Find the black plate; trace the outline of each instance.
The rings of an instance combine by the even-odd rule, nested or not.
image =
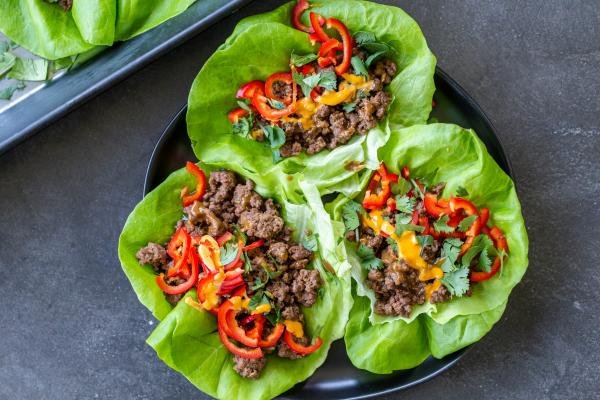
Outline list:
[[[317,398],[336,399],[361,399],[379,396],[410,387],[435,377],[455,364],[469,348],[462,349],[442,359],[429,358],[416,368],[387,375],[379,375],[360,370],[352,366],[346,354],[343,340],[338,340],[333,344],[326,361],[309,379],[281,396],[288,399],[313,399]],[[436,91],[434,98],[437,104],[432,114],[440,122],[448,122],[474,129],[485,144],[490,154],[507,174],[512,176],[509,160],[491,123],[477,103],[451,78],[438,67],[435,76]],[[171,121],[158,142],[151,157],[146,176],[144,188],[144,195],[161,183],[172,172],[180,168],[189,160],[196,160],[187,133],[185,117],[186,106]]]
[[[26,95],[16,100],[0,113],[0,154],[24,140],[55,120],[118,82],[152,61],[251,1],[252,0],[202,0],[194,3],[186,11],[141,35],[127,41],[117,43],[93,57],[94,58],[58,77],[40,85]]]

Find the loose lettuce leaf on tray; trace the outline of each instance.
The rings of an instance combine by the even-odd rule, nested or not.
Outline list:
[[[227,118],[228,111],[238,106],[235,97],[237,89],[248,81],[266,78],[274,72],[289,70],[289,61],[292,50],[296,54],[307,54],[315,51],[306,34],[291,27],[290,20],[294,1],[268,13],[250,17],[241,21],[228,39],[208,60],[197,76],[190,92],[187,117],[188,129],[195,153],[199,159],[212,162],[226,161],[227,154],[220,151],[225,145],[250,154],[246,167],[257,173],[271,173],[282,177],[302,172],[305,180],[316,185],[321,193],[331,192],[338,189],[340,184],[348,188],[348,180],[354,179],[355,172],[347,167],[351,164],[361,164],[373,170],[378,166],[377,151],[389,138],[388,126],[407,126],[426,122],[431,108],[431,101],[434,89],[433,77],[436,59],[429,50],[418,25],[402,9],[361,1],[324,0],[313,4],[311,9],[326,16],[336,17],[342,20],[352,32],[367,31],[375,33],[379,40],[386,42],[396,51],[391,56],[397,64],[399,72],[388,88],[393,96],[388,118],[366,136],[356,137],[343,146],[311,156],[302,154],[274,164],[272,152],[267,144],[232,134],[231,125]],[[287,186],[289,181],[283,179],[282,185]],[[287,187],[288,192],[298,189]]]
[[[49,60],[53,60],[73,55],[87,51],[94,47],[93,43],[88,43],[82,36],[72,15],[71,11],[64,11],[59,5],[40,0],[2,0],[0,4],[0,31],[17,44],[33,53]],[[79,8],[79,13],[84,15],[84,9]],[[114,4],[114,0],[110,0],[108,2]]]
[[[365,337],[376,337],[381,328],[402,335],[408,330],[418,331],[416,326],[421,325],[425,328],[429,351],[436,357],[442,357],[480,339],[500,318],[512,289],[521,279],[528,265],[528,240],[518,198],[512,180],[505,174],[488,153],[484,145],[472,130],[467,130],[451,124],[432,124],[409,127],[392,133],[390,140],[379,152],[380,158],[392,172],[398,173],[404,164],[410,167],[411,175],[430,183],[447,182],[443,197],[455,194],[459,185],[467,189],[470,200],[478,206],[490,208],[491,213],[490,224],[496,225],[505,233],[509,247],[509,254],[500,273],[491,279],[472,286],[472,295],[454,299],[440,304],[426,304],[415,308],[409,318],[380,316],[373,312],[375,296],[365,283],[366,273],[347,245],[347,255],[350,262],[358,296],[367,296],[370,306],[366,308],[364,299],[355,302],[345,339],[350,358],[356,366],[375,372],[382,372],[407,368],[399,361],[387,360],[383,357],[375,362],[363,359],[361,344]],[[341,221],[341,207],[348,199],[341,196],[326,207],[337,221]],[[416,361],[417,357],[408,357],[407,361]],[[364,326],[363,331],[352,326]]]
[[[282,359],[273,355],[268,356],[267,365],[258,381],[241,378],[233,369],[233,356],[222,345],[218,336],[215,317],[207,312],[195,310],[182,300],[173,309],[155,283],[155,274],[151,267],[139,265],[134,253],[150,241],[165,243],[173,232],[175,223],[182,215],[180,192],[183,186],[193,187],[195,179],[183,169],[175,172],[141,201],[128,218],[119,241],[119,255],[124,270],[140,300],[161,322],[146,341],[168,365],[182,374],[201,390],[212,396],[225,399],[244,398],[260,399],[274,397],[309,377],[324,361],[331,343],[335,340],[342,337],[352,303],[349,274],[344,274],[351,266],[336,259],[337,243],[328,225],[319,223],[323,219],[329,220],[315,188],[301,181],[298,186],[315,202],[315,207],[304,204],[292,204],[276,190],[271,177],[256,175],[252,177],[256,185],[255,190],[265,197],[274,197],[282,207],[282,217],[293,230],[295,239],[300,242],[309,233],[316,234],[318,249],[313,265],[318,269],[324,282],[317,301],[312,307],[304,308],[307,332],[312,336],[321,336],[324,345],[316,352],[299,360]],[[207,173],[222,166],[202,164],[202,168]],[[196,294],[193,289],[186,295],[195,298]]]

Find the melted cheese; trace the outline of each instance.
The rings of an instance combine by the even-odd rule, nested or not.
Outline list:
[[[382,233],[388,236],[396,242],[398,249],[398,258],[402,259],[412,268],[420,271],[419,280],[423,282],[433,280],[433,282],[425,286],[425,294],[428,301],[431,296],[441,285],[441,279],[444,274],[443,270],[438,266],[429,265],[421,256],[421,247],[416,239],[416,235],[414,231],[404,231],[399,237],[395,231],[395,227],[390,223],[384,219],[380,210],[374,210],[367,216],[362,217],[363,224],[372,229],[378,235]]]
[[[244,296],[245,297],[238,296],[234,296],[229,299],[232,304],[233,304],[234,308],[234,309],[239,310],[246,309],[248,308],[250,299]]]
[[[304,336],[303,327],[301,323],[297,321],[288,320],[284,320],[284,324],[287,330],[291,333],[296,337],[300,338]]]
[[[267,303],[263,304],[262,304],[255,308],[251,313],[251,315],[253,315],[265,313],[265,314],[271,311],[271,305]]]
[[[356,87],[353,85],[344,85],[340,84],[340,89],[337,91],[331,91],[327,90],[320,96],[316,100],[321,104],[329,105],[330,106],[334,106],[352,99],[356,92]]]
[[[305,97],[300,100],[296,102],[296,108],[293,114],[299,115],[299,118],[293,117],[287,117],[281,118],[285,122],[293,122],[300,123],[305,130],[311,129],[314,125],[313,122],[312,117],[318,108],[318,105],[309,97]]]

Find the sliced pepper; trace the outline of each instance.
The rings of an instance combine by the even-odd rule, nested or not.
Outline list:
[[[248,336],[242,327],[240,327],[236,318],[237,310],[230,309],[225,315],[226,320],[225,322],[231,334],[227,335],[240,343],[250,347],[258,347],[259,338]],[[219,319],[221,316],[221,308],[219,311]],[[228,302],[224,303],[227,304]]]
[[[265,82],[265,93],[268,98],[274,99],[282,102],[287,105],[292,103],[293,99],[291,94],[285,98],[278,97],[273,89],[273,85],[277,82],[283,82],[286,84],[295,85],[294,81],[290,72],[278,72],[274,73],[267,78]]]
[[[326,32],[323,30],[322,25],[323,17],[316,13],[310,11],[309,16],[310,20],[312,29],[315,34],[310,36],[311,40],[315,39],[314,40],[318,42],[325,42],[330,39]]]
[[[189,254],[189,261],[191,264],[191,272],[189,278],[184,282],[178,285],[174,286],[169,285],[164,279],[164,274],[162,273],[156,277],[156,281],[160,289],[164,292],[171,295],[176,295],[185,293],[195,285],[198,279],[199,271],[198,262],[198,258],[194,251],[190,251]]]
[[[242,248],[242,251],[248,251],[263,246],[265,242],[263,239],[260,239]]]
[[[243,249],[243,247],[244,243],[242,238],[239,238],[238,240],[236,257],[233,261],[229,263],[222,267],[227,271],[236,268],[241,265],[241,256]]]
[[[263,89],[257,89],[254,94],[252,101],[253,105],[256,109],[265,119],[272,120],[277,120],[282,118],[294,112],[295,110],[295,103],[293,102],[285,108],[280,110],[272,108],[268,103],[268,98],[266,97]]]
[[[240,118],[241,118],[245,117],[248,113],[248,111],[240,107],[233,110],[228,113],[228,117],[229,121],[233,124],[238,122]]]
[[[285,326],[281,323],[275,325],[275,326],[270,334],[264,339],[260,338],[258,345],[259,347],[264,348],[274,347],[277,343],[281,337],[285,330]]]
[[[227,232],[225,233],[216,239],[217,244],[221,247],[222,246],[227,242],[232,239],[233,235],[231,232]]]
[[[190,246],[191,241],[190,237],[185,228],[182,226],[175,232],[167,246],[167,253],[172,259],[177,260],[181,258],[186,256]]]
[[[432,216],[438,218],[443,214],[447,214],[451,213],[448,207],[444,207],[438,203],[437,195],[430,193],[425,193],[423,203],[424,201],[424,207],[428,214]]]
[[[449,207],[450,211],[454,213],[463,210],[467,216],[474,215],[478,214],[477,208],[474,204],[467,200],[461,197],[451,197],[449,203]]]
[[[298,354],[303,355],[307,355],[319,349],[322,344],[322,341],[320,337],[315,338],[315,343],[311,345],[305,346],[296,342],[292,333],[291,334],[288,330],[284,330],[283,337],[285,342],[291,350]]]
[[[253,80],[241,86],[238,90],[236,94],[236,98],[241,99],[246,99],[251,101],[254,95],[257,90],[264,90],[264,82],[259,80]]]
[[[385,165],[382,163],[375,174],[374,174],[369,183],[363,202],[363,207],[370,210],[379,209],[384,205],[391,194],[390,183]],[[379,183],[380,189],[378,193],[375,192]]]
[[[212,284],[214,276],[210,272],[198,280],[197,287],[197,294],[198,302],[206,309],[205,305],[206,305],[207,296],[207,292],[209,291],[208,287]],[[208,309],[211,314],[216,315],[218,314],[218,306],[213,307]]]
[[[470,280],[473,282],[481,282],[489,279],[495,275],[500,269],[502,263],[499,255],[495,259],[489,272],[472,271],[470,275]]]
[[[184,195],[182,199],[184,207],[189,205],[198,200],[201,200],[205,193],[206,187],[206,177],[203,171],[195,164],[189,161],[186,164],[186,170],[194,175],[197,179],[197,184],[196,189],[194,193],[190,195]],[[187,192],[187,187],[185,187],[183,192]]]
[[[298,0],[297,4],[293,7],[292,12],[292,25],[297,29],[306,32],[310,32],[310,28],[302,23],[300,19],[303,12],[308,9],[310,5],[307,0]]]
[[[327,18],[326,22],[327,28],[332,28],[338,31],[342,39],[343,47],[343,55],[342,62],[334,68],[337,75],[341,75],[345,73],[349,68],[351,64],[351,60],[353,48],[354,44],[352,36],[349,32],[346,26],[339,20],[335,18]]]
[[[230,340],[228,336],[223,330],[220,325],[218,331],[221,341],[227,350],[241,358],[250,359],[258,359],[263,357],[263,351],[259,348],[246,348],[240,347],[235,344]]]

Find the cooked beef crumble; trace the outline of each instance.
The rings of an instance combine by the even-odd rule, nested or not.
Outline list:
[[[291,240],[291,229],[286,227],[277,206],[272,199],[264,199],[254,191],[254,184],[250,181],[240,182],[234,173],[227,171],[217,171],[210,174],[206,193],[203,198],[202,202],[198,201],[184,209],[184,217],[177,223],[176,228],[183,227],[192,235],[203,235],[208,234],[214,237],[238,229],[247,235],[249,243],[262,239],[265,243],[260,247],[246,252],[252,269],[244,277],[250,289],[257,278],[262,282],[269,281],[265,288],[272,296],[274,305],[280,312],[283,320],[304,322],[301,306],[311,307],[317,300],[319,287],[322,283],[318,270],[308,268],[314,254]],[[151,242],[136,253],[140,264],[150,264],[158,272],[166,272],[172,263],[164,247]],[[258,378],[267,358],[249,360],[234,356],[234,368],[241,376],[253,379]],[[297,358],[300,357],[284,344],[280,344],[278,354],[283,357]],[[174,304],[182,298],[178,296],[166,296],[168,301]],[[167,278],[168,284],[177,284],[183,281],[178,278]],[[248,288],[248,295],[252,297],[253,291]]]
[[[71,9],[73,0],[44,0],[47,2],[52,3],[56,3],[62,8],[66,11]]]
[[[320,105],[312,117],[313,126],[308,129],[304,129],[301,122],[283,122],[281,126],[286,136],[286,142],[280,149],[280,153],[283,158],[297,155],[304,151],[308,154],[315,154],[325,149],[333,150],[337,147],[346,143],[355,135],[363,135],[376,126],[385,116],[389,105],[391,101],[391,97],[383,88],[391,82],[397,71],[396,64],[387,58],[374,63],[369,72],[369,80],[373,82],[371,89],[362,90],[364,97],[356,99],[354,109],[350,111],[344,111],[343,104],[335,106]],[[292,95],[292,85],[278,81],[273,84],[274,94],[279,98],[286,98]],[[259,118],[254,123],[252,134],[255,140],[263,141],[265,136],[261,134],[260,126],[270,123]],[[298,100],[303,97],[302,91],[298,91]],[[334,69],[329,68],[319,69],[321,72]],[[365,57],[365,53],[358,53],[359,57]],[[290,118],[299,117],[291,113]],[[351,69],[349,73],[357,73]]]

